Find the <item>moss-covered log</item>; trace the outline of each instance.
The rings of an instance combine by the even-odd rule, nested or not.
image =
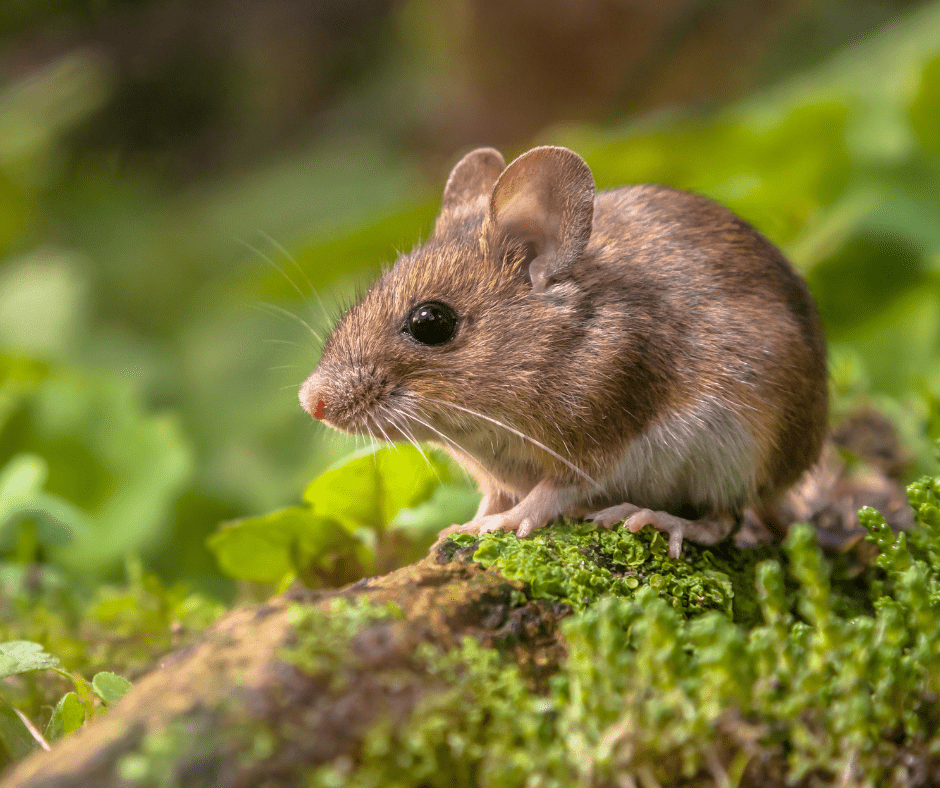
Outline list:
[[[809,527],[795,528],[783,549],[765,545],[743,551],[730,542],[708,551],[689,546],[681,561],[670,561],[659,534],[601,531],[579,524],[556,526],[525,540],[501,534],[447,541],[420,563],[334,592],[318,593],[300,587],[261,606],[228,614],[193,646],[170,656],[101,719],[16,767],[0,784],[4,788],[91,786],[406,786],[641,785],[639,786],[940,785],[940,477],[911,488],[919,523],[899,539],[870,509],[862,518],[878,561],[872,566],[846,553],[825,560]]]
[[[422,642],[447,652],[467,636],[508,649],[536,675],[558,661],[557,620],[568,608],[546,600],[523,601],[518,588],[475,563],[441,563],[438,555],[390,574],[325,595],[298,589],[255,608],[233,611],[206,633],[196,645],[167,657],[109,714],[48,752],[29,759],[3,781],[3,786],[122,786],[127,784],[233,786],[299,783],[301,773],[344,754],[353,756],[367,731],[381,719],[404,719],[428,688],[428,676],[412,669],[411,656]],[[336,662],[313,672],[303,666],[308,657],[297,644],[297,624],[307,611],[327,609],[336,599],[352,599],[364,594],[378,608],[392,602],[400,612],[394,622],[371,624],[364,614],[361,631],[350,631],[348,659],[340,632],[322,631],[326,641],[314,650],[324,659],[331,648]]]
[[[447,542],[423,561],[380,578],[363,581],[338,592],[316,593],[300,588],[256,608],[231,612],[194,646],[168,657],[104,718],[58,745],[52,752],[27,760],[3,783],[4,787],[122,785],[242,786],[299,784],[321,764],[353,763],[377,727],[405,726],[417,707],[429,697],[453,691],[454,682],[447,680],[447,654],[459,654],[457,661],[470,658],[464,638],[492,651],[494,662],[486,668],[494,680],[505,679],[510,666],[523,694],[543,694],[566,653],[557,624],[575,608],[585,609],[604,593],[629,594],[651,581],[673,601],[693,611],[732,610],[733,591],[730,575],[718,570],[719,561],[691,547],[686,553],[692,562],[672,562],[664,557],[665,545],[659,535],[599,532],[575,526],[547,532],[525,542],[501,534],[484,541]],[[473,653],[475,662],[488,659],[482,651]],[[455,721],[467,714],[454,708]]]

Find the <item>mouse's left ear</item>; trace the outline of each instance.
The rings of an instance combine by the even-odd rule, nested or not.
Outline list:
[[[451,172],[444,189],[441,211],[435,223],[435,235],[442,235],[471,209],[475,206],[478,200],[490,195],[494,185],[505,167],[504,157],[494,148],[479,148],[468,153],[456,164]]]
[[[523,249],[527,257],[529,274],[534,292],[542,292],[565,273],[583,255],[592,231],[595,185],[589,167],[576,153],[563,147],[545,146],[532,149],[514,160],[503,172],[494,186],[484,230],[484,239],[489,249],[501,255],[509,248]]]

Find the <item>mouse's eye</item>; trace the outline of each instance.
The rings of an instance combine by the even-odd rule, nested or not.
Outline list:
[[[425,345],[434,346],[449,342],[456,334],[458,318],[454,310],[448,305],[438,302],[426,302],[415,307],[409,314],[402,329],[418,342]]]

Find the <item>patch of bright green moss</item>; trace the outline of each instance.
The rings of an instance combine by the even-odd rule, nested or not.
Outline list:
[[[933,785],[940,764],[940,478],[923,480],[909,488],[919,525],[896,538],[876,512],[864,509],[862,520],[880,551],[869,614],[846,614],[839,593],[832,588],[830,563],[820,552],[810,527],[796,526],[784,545],[785,561],[764,561],[756,571],[756,595],[762,619],[753,626],[731,620],[724,602],[704,614],[687,618],[688,608],[648,584],[615,596],[621,577],[608,578],[590,566],[573,584],[540,565],[550,557],[562,568],[582,554],[577,546],[593,545],[607,556],[612,544],[576,528],[554,539],[519,540],[498,536],[483,539],[475,556],[579,608],[561,624],[568,654],[544,697],[529,691],[516,667],[471,640],[447,655],[426,646],[419,654],[425,670],[437,678],[405,724],[380,723],[371,731],[357,760],[340,759],[311,773],[310,786],[460,786],[669,785],[685,779],[687,785],[766,785],[765,777],[745,774],[748,765],[770,757],[780,766],[789,785],[805,778],[820,786]],[[651,541],[623,548],[622,567],[642,567],[654,548]],[[528,543],[538,548],[528,556],[514,548]]]
[[[554,599],[569,604],[575,611],[583,611],[605,594],[632,599],[642,587],[648,587],[687,617],[710,611],[733,612],[737,620],[753,620],[757,613],[756,606],[747,600],[753,593],[736,594],[736,590],[748,592],[753,588],[755,565],[768,551],[740,551],[727,544],[715,549],[705,549],[686,543],[681,561],[667,556],[668,545],[660,532],[647,527],[635,535],[622,528],[607,531],[589,523],[565,522],[539,531],[523,540],[503,532],[488,533],[477,540],[466,535],[454,537],[466,547],[476,543],[473,559],[487,568],[495,567],[506,579],[524,581],[530,597]]]

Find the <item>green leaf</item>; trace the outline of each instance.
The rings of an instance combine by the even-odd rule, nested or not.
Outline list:
[[[75,687],[75,690],[84,709],[86,719],[91,720],[96,716],[95,702],[93,688],[86,679],[77,673],[70,673],[63,671],[57,671],[62,675],[71,679]]]
[[[20,641],[8,641],[0,644],[0,679],[16,674],[37,670],[53,668],[58,666],[59,660],[45,652],[40,644],[22,640]]]
[[[79,729],[85,723],[85,709],[76,692],[67,692],[59,701],[55,707],[52,715],[44,733],[45,737],[48,741],[54,741]]]
[[[99,672],[92,678],[92,686],[96,695],[108,706],[112,705],[122,699],[132,687],[131,682],[125,678],[110,672]]]
[[[0,767],[24,758],[36,747],[37,743],[13,709],[5,703],[0,702]]]
[[[408,545],[422,547],[420,539],[474,510],[478,494],[452,484],[443,492],[440,484],[451,480],[451,469],[432,452],[423,453],[412,445],[396,445],[354,454],[352,459],[329,469],[309,486],[304,494],[308,505],[277,511],[265,516],[229,522],[206,540],[224,572],[233,578],[272,584],[296,574],[309,585],[337,585],[354,580],[373,567],[377,558],[390,559],[391,553],[409,555]],[[392,527],[407,544],[393,544],[380,538]]]
[[[4,337],[6,346],[46,358],[63,358],[76,349],[75,345],[88,314],[88,272],[78,251],[41,245],[38,249],[18,250],[19,254],[7,257],[0,272],[0,336]]]
[[[859,230],[856,235],[844,240],[839,251],[816,264],[808,278],[809,284],[820,305],[820,312],[830,336],[839,337],[850,336],[853,329],[883,312],[900,296],[921,286],[926,280],[924,255],[915,240],[898,233],[890,233],[881,228]],[[886,257],[895,263],[889,267],[883,264]]]
[[[43,457],[30,453],[23,453],[12,457],[0,471],[0,551],[7,552],[13,551],[26,540],[51,548],[67,545],[78,535],[87,533],[86,517],[79,509],[63,498],[44,491],[48,473],[48,464]],[[34,560],[27,547],[25,555],[20,555],[18,560],[29,561]]]
[[[910,108],[910,119],[912,128],[925,149],[934,154],[940,152],[940,55],[924,67],[920,89]]]
[[[406,530],[418,535],[437,531],[454,523],[464,523],[471,519],[479,506],[480,494],[475,488],[465,485],[445,484],[436,488],[427,500],[414,506],[400,509],[390,523],[390,528]]]
[[[384,532],[400,509],[416,506],[428,500],[438,485],[451,479],[449,469],[433,452],[423,452],[410,444],[397,444],[376,450],[357,453],[352,458],[328,470],[309,485],[304,494],[305,500],[312,505],[319,515],[335,518],[349,527],[351,531],[361,527],[371,529],[379,533]]]
[[[207,543],[226,574],[237,579],[263,583],[276,583],[289,574],[303,574],[307,568],[328,553],[348,554],[357,547],[358,543],[339,522],[331,518],[315,515],[310,507],[295,507],[260,517],[234,521],[223,525],[222,529],[209,537]]]
[[[4,427],[10,415],[26,395],[34,391],[39,387],[49,374],[49,369],[47,365],[35,360],[16,357],[0,353],[0,428]]]

